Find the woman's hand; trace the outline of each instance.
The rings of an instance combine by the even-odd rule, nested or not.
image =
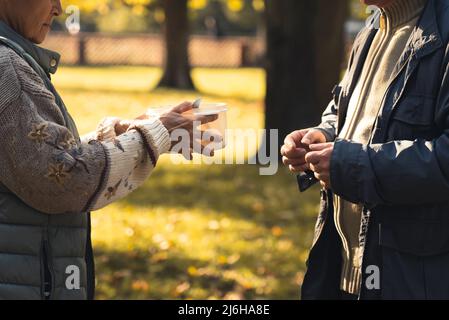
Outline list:
[[[212,122],[218,119],[218,115],[204,115],[196,116],[192,113],[193,105],[189,102],[184,102],[163,114],[159,115],[159,119],[170,134],[177,129],[185,130],[190,139],[188,147],[189,149],[189,154],[184,156],[189,159],[193,158],[191,154],[194,151],[199,153],[203,153],[204,147],[201,141],[195,143],[194,130],[194,124],[197,128],[198,125]],[[108,124],[112,124],[115,128],[115,135],[118,136],[126,132],[135,120],[144,120],[150,118],[155,115],[148,112],[132,120],[124,120],[116,118],[106,118]],[[172,141],[172,148],[180,142],[179,140],[177,141]],[[205,154],[213,156],[213,150],[209,150]],[[195,146],[200,146],[200,150],[195,150]]]
[[[194,151],[199,153],[203,153],[204,147],[201,141],[195,141],[194,131],[198,125],[212,122],[218,119],[218,115],[200,115],[198,116],[188,112],[194,108],[191,102],[185,102],[174,108],[168,112],[160,116],[159,119],[169,132],[170,133],[177,129],[185,130],[189,137],[189,155],[184,154],[185,158],[192,159],[191,153]],[[180,142],[179,140],[172,141],[172,148]],[[213,156],[213,150],[209,150],[205,154]],[[195,150],[195,146],[200,146],[201,150]],[[183,149],[179,151],[182,153]]]

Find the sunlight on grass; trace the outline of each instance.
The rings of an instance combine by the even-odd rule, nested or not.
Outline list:
[[[275,177],[258,176],[257,167],[239,166],[175,167],[163,164],[141,189],[119,203],[94,214],[93,227],[95,244],[97,251],[101,297],[152,298],[191,298],[198,299],[221,298],[255,299],[259,298],[298,299],[299,286],[303,277],[306,255],[312,236],[312,228],[315,216],[317,194],[312,192],[301,197],[302,201],[299,207],[296,187],[290,175],[283,170]]]
[[[172,165],[169,155],[163,155],[154,173],[141,188],[123,200],[93,214],[93,238],[97,269],[97,298],[106,299],[297,299],[304,274],[306,257],[311,241],[318,200],[317,188],[302,195],[297,190],[296,179],[283,168],[274,176],[260,176],[256,165]],[[54,79],[55,83],[79,127],[80,133],[86,133],[94,129],[101,118],[112,115],[129,118],[139,115],[147,108],[190,100],[200,95],[209,101],[223,101],[229,104],[229,128],[259,128],[263,127],[263,107],[264,73],[260,70],[194,70],[193,75],[201,93],[160,89],[151,91],[160,76],[160,70],[140,67],[82,68],[64,67]],[[236,148],[232,143],[228,148]]]
[[[192,75],[197,88],[202,92],[207,94],[216,95],[224,97],[232,97],[239,98],[245,101],[262,100],[265,94],[266,87],[265,72],[260,69],[240,69],[237,71],[234,69],[200,69],[193,69]]]
[[[58,72],[54,77],[54,81],[58,84],[59,89],[74,89],[86,91],[95,91],[132,92],[148,92],[154,89],[162,76],[161,68],[142,67],[65,67],[62,72]],[[199,91],[207,95],[230,98],[231,97],[249,101],[262,100],[265,93],[265,74],[263,70],[259,69],[215,69],[195,68],[192,73],[193,80]]]

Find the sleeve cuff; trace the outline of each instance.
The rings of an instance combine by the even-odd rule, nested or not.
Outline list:
[[[133,129],[138,131],[142,136],[145,142],[147,151],[154,162],[158,159],[159,156],[169,151],[171,147],[171,143],[170,136],[168,131],[159,119],[155,118],[145,120],[138,120],[134,122],[132,126],[129,127],[128,131]]]
[[[107,161],[107,165],[100,185],[97,194],[88,207],[89,211],[97,210],[111,203],[121,199],[141,186],[150,175],[156,166],[144,149],[145,143],[143,135],[136,130],[132,130],[119,136],[114,140],[101,143],[105,151]]]
[[[348,201],[355,203],[360,203],[361,197],[360,197],[362,185],[362,157],[364,153],[364,147],[362,144],[349,141],[338,138],[335,142],[330,165],[330,179],[333,192]]]
[[[322,131],[321,132],[325,135],[326,139],[326,142],[333,142],[335,139],[335,133],[334,129],[328,129],[321,127],[315,127],[311,129]]]

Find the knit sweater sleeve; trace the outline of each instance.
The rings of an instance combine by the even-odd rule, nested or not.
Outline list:
[[[41,79],[25,64],[15,60],[6,64],[4,55],[0,60],[0,87],[3,94],[0,98],[0,182],[28,205],[44,213],[52,214],[63,213],[75,213],[96,210],[124,197],[141,185],[153,170],[160,154],[168,151],[170,144],[168,132],[158,119],[144,120],[138,123],[126,133],[117,137],[113,135],[102,139],[95,134],[79,142],[64,125],[64,119],[51,93],[47,91]]]

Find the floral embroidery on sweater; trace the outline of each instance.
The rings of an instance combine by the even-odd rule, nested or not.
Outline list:
[[[47,122],[43,122],[39,124],[33,124],[32,129],[32,131],[28,134],[28,138],[32,140],[41,144],[47,140],[50,136],[47,131],[48,126]]]
[[[132,158],[135,160],[135,164],[134,169],[136,169],[139,165],[140,164],[144,163],[144,158],[142,157],[142,153],[143,154],[141,150],[137,150],[137,151],[136,155]]]
[[[69,172],[65,170],[65,167],[63,162],[56,164],[50,164],[49,169],[49,173],[44,177],[46,177],[61,186],[64,184],[65,180],[70,178],[71,176]]]
[[[122,145],[120,141],[121,140],[115,139],[114,138],[113,142],[115,146],[123,152],[125,152],[125,150]]]
[[[71,149],[77,146],[76,140],[75,139],[71,132],[67,131],[64,135],[63,139],[59,142],[58,146],[59,146],[66,150]]]
[[[108,187],[107,192],[105,195],[105,197],[109,200],[116,195],[116,193],[122,181],[122,179],[120,179],[116,185],[112,187]]]

